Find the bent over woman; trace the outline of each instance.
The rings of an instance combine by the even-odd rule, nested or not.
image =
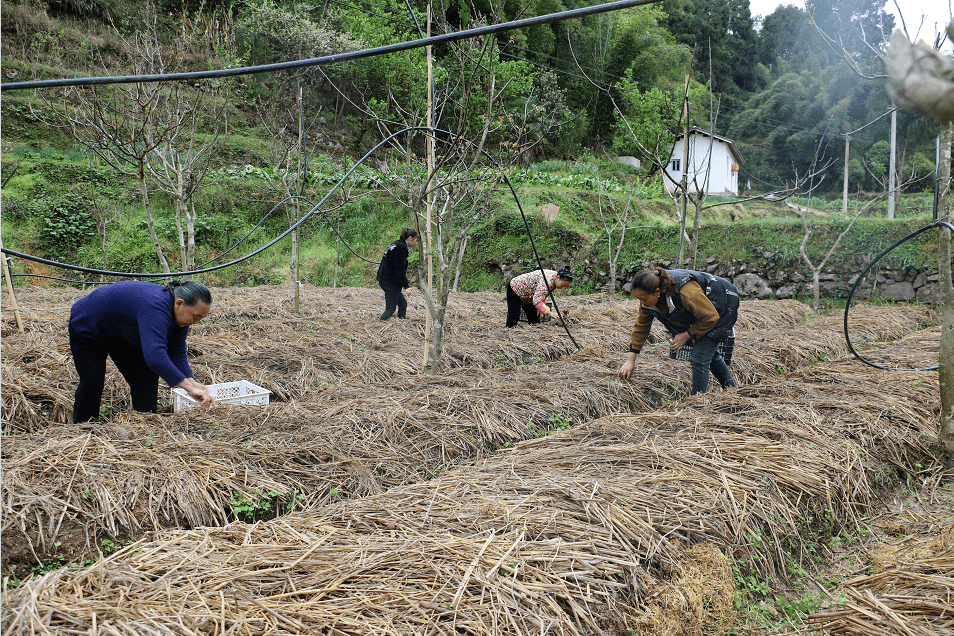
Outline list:
[[[196,324],[210,312],[212,302],[210,290],[201,283],[191,281],[184,283],[176,281],[164,287],[145,281],[122,281],[98,288],[72,305],[69,326],[70,346],[79,380],[75,395],[73,414],[74,424],[98,418],[105,380],[106,360],[109,356],[130,386],[133,409],[143,412],[156,412],[158,404],[158,378],[164,379],[170,387],[181,387],[203,407],[215,404],[206,386],[196,381],[187,359],[186,339],[191,325]]]
[[[536,270],[523,274],[512,279],[507,288],[507,297],[508,309],[506,327],[511,328],[516,326],[519,321],[521,309],[525,312],[529,324],[540,324],[540,314],[546,315],[551,312],[545,303],[546,298],[555,290],[569,287],[573,279],[570,265],[566,265],[558,271],[544,269],[542,275],[540,270]],[[560,322],[559,315],[555,321]]]
[[[385,299],[386,309],[379,319],[383,321],[388,320],[394,313],[396,308],[398,319],[406,318],[407,301],[402,290],[410,288],[410,283],[407,277],[408,257],[410,250],[418,244],[420,239],[417,230],[410,228],[404,228],[401,233],[399,239],[391,243],[386,250],[379,266],[377,277],[380,286],[385,293]]]
[[[739,297],[735,286],[727,280],[704,272],[657,268],[639,271],[625,288],[640,300],[641,306],[632,330],[628,358],[619,371],[620,377],[629,378],[635,366],[635,360],[648,337],[653,320],[658,319],[669,330],[671,349],[676,352],[692,339],[690,360],[692,371],[692,394],[707,391],[711,372],[724,389],[737,386],[728,367],[718,350],[719,344],[728,337],[738,317]]]

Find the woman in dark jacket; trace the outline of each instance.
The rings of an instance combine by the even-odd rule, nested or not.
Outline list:
[[[639,271],[624,288],[640,300],[641,306],[631,334],[628,358],[619,371],[620,377],[629,378],[635,366],[635,360],[647,338],[654,319],[659,319],[669,332],[671,349],[677,352],[691,339],[692,394],[708,391],[710,371],[724,388],[737,386],[728,367],[718,350],[719,343],[726,339],[732,330],[738,317],[739,298],[736,288],[728,280],[703,272],[656,268]]]
[[[407,276],[409,250],[418,245],[420,239],[417,231],[412,228],[403,228],[399,239],[391,243],[386,250],[379,266],[377,277],[380,287],[384,290],[386,307],[379,320],[384,321],[390,318],[396,309],[398,318],[402,319],[406,318],[407,301],[402,290],[411,288]]]
[[[155,413],[158,405],[158,380],[161,376],[170,386],[184,388],[202,407],[214,404],[207,387],[196,381],[187,359],[186,339],[190,326],[197,323],[211,311],[211,293],[205,285],[192,281],[182,283],[175,281],[164,287],[151,282],[137,281],[122,281],[98,288],[72,305],[69,326],[70,346],[79,381],[75,395],[73,420],[76,424],[98,418],[104,386],[107,356],[111,358],[129,385],[134,410]]]

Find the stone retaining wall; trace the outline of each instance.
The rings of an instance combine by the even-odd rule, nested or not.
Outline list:
[[[764,263],[736,260],[721,264],[711,257],[699,269],[729,279],[735,284],[743,298],[778,298],[807,297],[813,295],[812,277],[805,267],[772,265],[773,255],[766,251]],[[865,300],[875,295],[897,301],[917,301],[929,304],[939,304],[941,300],[938,271],[936,267],[900,267],[887,265],[883,261],[869,271],[854,296],[854,300]],[[858,277],[870,262],[858,257],[849,260],[830,264],[821,273],[819,278],[820,296],[845,299]],[[593,286],[600,290],[607,290],[610,285],[607,262],[597,263],[587,260],[576,263],[570,254],[564,254],[559,265],[544,265],[557,270],[565,262],[573,263],[576,274],[574,282],[579,285]],[[630,280],[636,269],[617,272],[617,289]],[[643,263],[643,267],[655,267],[674,268],[673,261],[661,260],[654,263],[648,261]],[[506,282],[516,274],[510,264],[503,263],[499,266]]]

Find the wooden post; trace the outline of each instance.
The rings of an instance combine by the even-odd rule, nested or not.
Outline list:
[[[689,150],[690,121],[689,104],[689,91],[691,75],[687,75],[686,80],[684,98],[684,107],[683,114],[685,118],[685,129],[683,145],[682,170],[681,186],[682,188],[682,212],[680,228],[680,241],[676,261],[676,268],[680,267],[682,258],[682,242],[685,235],[685,228],[687,212],[688,190]]]
[[[427,155],[428,175],[426,183],[428,190],[426,206],[426,221],[422,239],[427,260],[427,270],[426,293],[431,302],[431,306],[434,306],[434,299],[432,293],[432,277],[433,235],[431,231],[433,198],[431,189],[434,167],[434,148],[435,144],[433,126],[433,77],[432,46],[426,46],[428,78],[427,109],[427,124],[428,128],[427,147]],[[429,354],[431,321],[431,312],[429,307],[426,314],[423,359],[423,366],[427,369]],[[431,29],[431,6],[429,2],[427,16],[427,37],[430,37]]]
[[[13,305],[14,313],[17,327],[20,332],[24,331],[22,322],[12,283],[12,277],[9,268],[6,255],[0,254],[0,258],[2,258],[2,268],[10,298]],[[2,248],[2,241],[0,241],[0,248]]]
[[[296,315],[300,313],[300,288],[301,286],[299,269],[298,237],[297,227],[292,234],[292,248],[295,270],[294,274],[295,284],[294,310]],[[304,147],[303,118],[302,111],[303,107],[302,98],[302,89],[299,81],[298,88],[297,99],[299,107],[299,134],[298,138],[300,155],[304,155]],[[295,199],[295,216],[296,222],[300,218],[299,213],[300,196]],[[303,184],[307,174],[307,163],[301,167],[300,174],[300,178]]]

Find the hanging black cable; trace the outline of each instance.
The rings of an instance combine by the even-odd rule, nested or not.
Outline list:
[[[11,273],[12,277],[42,278],[59,281],[71,284],[94,285],[98,285],[109,284],[116,281],[94,281],[69,279],[47,275],[26,273]]]
[[[935,227],[944,226],[954,233],[954,225],[945,221],[934,221],[897,241],[879,254],[859,276],[855,282],[847,298],[843,326],[846,343],[850,352],[862,362],[875,368],[891,371],[926,371],[937,370],[939,366],[935,366],[919,368],[895,368],[883,366],[869,361],[856,351],[850,340],[848,325],[849,312],[853,296],[862,281],[874,265],[878,263],[881,259],[900,245],[926,231]]]
[[[85,267],[58,262],[3,247],[2,253],[51,266],[93,274],[134,278],[154,278],[192,276],[222,269],[241,263],[270,248],[288,235],[316,213],[327,219],[320,209],[329,198],[344,184],[354,171],[373,155],[377,150],[397,136],[414,131],[429,131],[443,135],[452,140],[463,141],[476,149],[501,171],[501,176],[508,186],[521,214],[539,267],[543,275],[544,269],[528,221],[515,188],[507,176],[502,172],[503,166],[491,155],[475,143],[448,131],[419,126],[403,129],[390,135],[381,141],[370,150],[346,172],[344,176],[299,220],[268,243],[244,256],[222,264],[187,271],[171,272],[121,272]],[[552,300],[565,331],[577,348],[581,348],[573,337],[568,328],[555,298],[551,295]],[[370,263],[374,262],[358,256]]]
[[[516,29],[656,3],[662,0],[621,0],[612,2],[508,22],[491,25],[404,42],[316,58],[255,66],[205,71],[141,75],[76,78],[66,78],[18,82],[7,82],[0,84],[0,91],[32,89],[47,87],[190,80],[237,76],[331,64],[461,40],[504,32]]]

